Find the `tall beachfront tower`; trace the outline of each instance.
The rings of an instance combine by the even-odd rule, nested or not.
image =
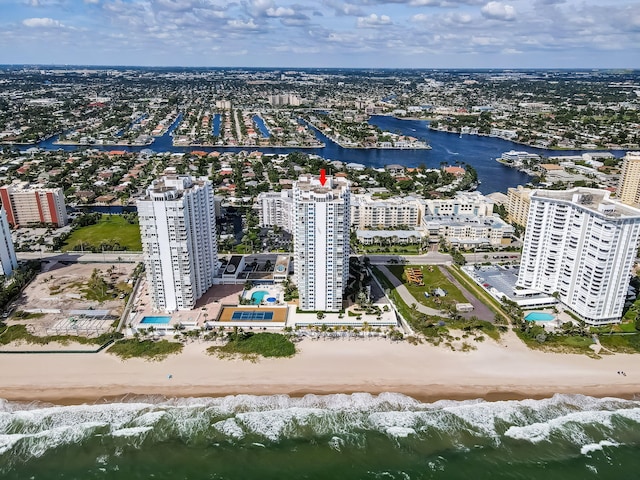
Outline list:
[[[7,214],[4,207],[0,207],[0,262],[1,274],[8,277],[18,265],[7,216]]]
[[[26,226],[32,224],[44,223],[62,227],[68,223],[64,194],[62,188],[47,188],[31,185],[25,182],[21,182],[0,187],[0,199],[6,211],[8,221],[12,227]]]
[[[293,212],[294,258],[295,276],[299,294],[299,309],[306,311],[340,311],[343,307],[343,294],[348,281],[349,265],[350,190],[348,181],[342,178],[326,177],[323,184],[318,176],[303,175],[293,184]]]
[[[617,198],[623,203],[637,207],[640,206],[640,152],[627,152],[623,160],[621,175],[617,191]]]
[[[552,295],[556,294],[563,305],[578,315],[587,323],[594,325],[617,322],[621,317],[640,236],[640,210],[610,199],[608,190],[575,188],[565,191],[535,190],[532,194],[517,286]]]
[[[218,266],[214,198],[211,182],[204,179],[197,180],[187,175],[177,175],[173,169],[168,169],[163,176],[155,180],[147,190],[145,196],[137,201],[145,264],[149,288],[155,308],[166,311],[187,310],[194,308],[196,302],[212,285]]]

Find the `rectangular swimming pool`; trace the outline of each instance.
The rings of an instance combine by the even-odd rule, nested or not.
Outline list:
[[[527,314],[524,318],[528,321],[540,321],[542,322],[551,321],[555,320],[555,316],[544,312],[532,312]]]
[[[237,311],[232,314],[232,321],[271,321],[273,318],[273,312],[265,311],[267,312],[259,311]]]
[[[140,324],[166,324],[170,323],[171,317],[167,316],[144,316],[140,322]]]

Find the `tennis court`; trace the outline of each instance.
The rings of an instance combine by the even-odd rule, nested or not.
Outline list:
[[[269,321],[273,320],[273,312],[251,311],[235,311],[232,316],[232,320],[237,321]]]
[[[223,322],[285,322],[287,317],[287,307],[263,308],[265,307],[245,307],[247,306],[237,307],[223,307],[218,321]]]

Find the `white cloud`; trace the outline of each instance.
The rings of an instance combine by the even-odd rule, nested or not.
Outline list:
[[[253,19],[251,19],[245,22],[245,21],[238,19],[232,19],[227,22],[227,25],[233,29],[238,30],[256,30],[260,27],[255,23]]]
[[[324,4],[334,9],[336,15],[343,16],[363,16],[364,12],[360,6],[353,4],[349,3],[345,3],[334,0],[323,0]]]
[[[516,14],[515,8],[510,5],[495,1],[491,1],[484,6],[481,10],[482,15],[487,18],[505,21],[510,21],[515,20]]]
[[[64,26],[59,22],[60,21],[45,17],[38,18],[36,17],[34,18],[27,18],[22,21],[23,25],[32,28],[54,28]]]
[[[471,39],[471,44],[481,46],[486,46],[499,45],[503,43],[500,39],[490,36],[482,35],[480,36],[473,36]]]
[[[390,16],[384,15],[378,16],[377,14],[371,14],[367,17],[358,17],[357,24],[358,28],[375,28],[381,26],[388,25],[392,24]]]
[[[412,6],[441,6],[443,2],[439,0],[412,0],[408,3]]]

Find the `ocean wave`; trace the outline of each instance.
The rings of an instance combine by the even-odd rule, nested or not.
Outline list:
[[[580,453],[583,455],[590,456],[591,453],[597,451],[602,451],[604,447],[616,447],[622,444],[608,440],[602,440],[601,442],[584,445],[581,448]]]
[[[423,402],[405,395],[394,393],[378,394],[356,393],[350,394],[290,396],[284,395],[262,396],[241,395],[216,398],[177,398],[139,397],[120,402],[66,406],[0,401],[0,459],[10,456],[20,458],[38,457],[59,446],[82,443],[94,437],[113,443],[115,451],[125,447],[138,448],[144,443],[178,439],[188,443],[208,442],[255,443],[266,444],[298,439],[321,441],[328,447],[340,452],[346,447],[366,448],[366,436],[371,434],[389,438],[397,445],[407,441],[433,440],[440,448],[469,449],[488,444],[507,445],[524,441],[533,445],[558,440],[582,450],[606,446],[621,428],[626,432],[640,424],[640,402],[613,398],[597,398],[578,395],[558,395],[540,400],[487,402],[482,400]]]

